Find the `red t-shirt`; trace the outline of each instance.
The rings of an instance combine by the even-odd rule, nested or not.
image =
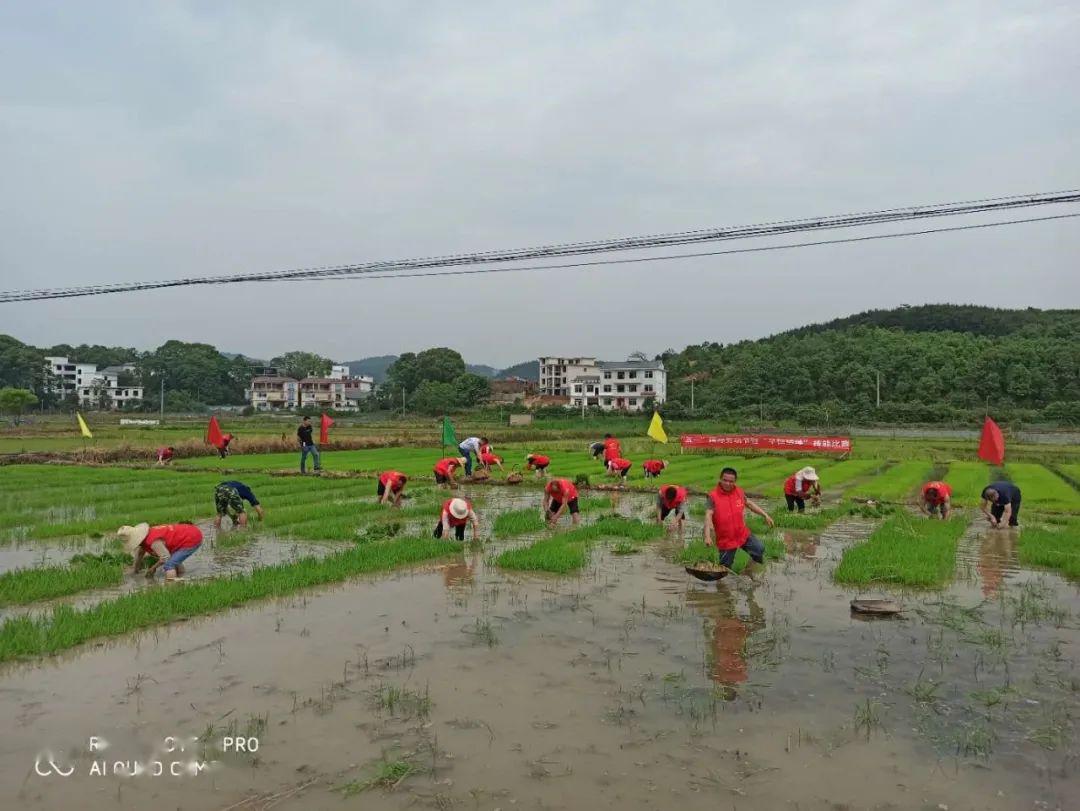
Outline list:
[[[460,465],[456,458],[444,458],[437,463],[434,468],[434,473],[444,476],[449,476],[451,471]]]
[[[385,487],[389,487],[393,491],[399,491],[405,486],[405,475],[400,472],[391,470],[382,473],[379,477],[379,482]]]
[[[632,466],[632,462],[629,460],[621,458],[615,458],[611,460],[611,464],[615,470],[623,471],[624,470],[629,470]]]
[[[159,449],[158,454],[158,458],[161,460],[170,460],[174,457],[174,452],[170,449],[168,447]]]
[[[944,503],[947,499],[951,498],[951,487],[946,483],[939,481],[932,481],[924,485],[922,489],[922,494],[924,501],[939,505]],[[930,489],[937,489],[937,498],[932,500],[928,497],[927,492]]]
[[[445,515],[447,519],[447,523],[451,526],[461,526],[467,524],[469,518],[467,514],[465,518],[459,519],[454,516],[450,512],[450,506],[452,499],[448,499],[443,503],[441,515]],[[470,513],[472,510],[472,505],[468,500],[464,500]]]
[[[792,475],[785,480],[784,491],[785,495],[804,495],[810,492],[816,482],[814,482],[803,478],[801,492],[796,490],[796,476]]]
[[[652,475],[656,475],[662,472],[664,468],[662,460],[646,460],[643,464],[643,469]]]
[[[613,438],[604,440],[604,458],[606,462],[620,457],[621,453],[621,444],[617,439]]]
[[[547,494],[557,501],[561,503],[565,501],[568,502],[578,498],[578,492],[574,484],[566,479],[559,479],[551,482],[546,486],[545,490]]]
[[[146,551],[152,552],[152,543],[157,540],[163,541],[170,554],[182,549],[200,546],[204,537],[198,527],[190,524],[171,524],[151,527],[146,537],[141,544]]]
[[[550,458],[543,455],[531,455],[526,459],[529,463],[535,466],[540,467],[546,466],[550,464]]]
[[[674,486],[677,494],[673,500],[668,499],[666,493],[670,486],[666,486],[659,489],[659,492],[662,502],[667,509],[672,509],[685,502],[688,494],[687,488],[680,486]]]
[[[502,462],[502,458],[495,455],[491,453],[482,453],[480,458],[483,464],[490,465]]]
[[[750,531],[745,521],[746,496],[743,490],[737,486],[727,493],[718,485],[709,495],[716,546],[718,550],[727,550],[741,547],[749,536]]]
[[[487,454],[491,454],[491,447],[490,443],[482,443],[480,446],[480,456],[482,457]]]

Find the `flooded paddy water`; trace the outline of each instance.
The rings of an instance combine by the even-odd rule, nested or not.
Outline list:
[[[960,541],[956,581],[941,592],[838,588],[830,577],[844,547],[868,537],[873,523],[847,518],[819,533],[785,532],[786,557],[747,577],[700,583],[669,559],[679,542],[671,536],[624,556],[598,543],[585,570],[570,578],[502,571],[491,563],[496,553],[535,538],[486,539],[445,561],[327,587],[84,647],[32,664],[5,666],[0,673],[0,719],[9,733],[0,754],[3,807],[244,809],[407,808],[1064,809],[1079,805],[1080,764],[1073,726],[1080,704],[1080,675],[1076,669],[1080,591],[1055,575],[1023,568],[1017,560],[1014,535],[974,524]],[[204,576],[269,561],[269,545],[310,555],[311,544],[257,538],[199,561]],[[879,594],[895,596],[905,609],[897,618],[866,621],[848,610],[851,598]],[[164,761],[166,775],[129,777],[91,773],[96,762]],[[483,515],[539,503],[538,492],[486,492]],[[615,495],[619,513],[646,518],[652,507],[647,496]],[[256,753],[222,752],[225,737],[257,741]],[[173,762],[213,764],[195,774],[167,775]],[[91,736],[109,743],[94,754],[86,750]],[[430,531],[429,519],[415,518],[408,529]],[[700,518],[687,526],[686,538],[700,535]]]

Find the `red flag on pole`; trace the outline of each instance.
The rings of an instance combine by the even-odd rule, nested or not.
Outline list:
[[[217,418],[212,416],[208,424],[205,439],[206,442],[220,449],[224,443],[224,439]]]
[[[999,466],[1004,462],[1005,446],[1002,430],[988,415],[985,419],[978,451],[978,457],[990,463]]]
[[[320,430],[320,444],[323,445],[328,444],[329,440],[328,435],[329,428],[334,424],[334,420],[324,413],[321,417]]]

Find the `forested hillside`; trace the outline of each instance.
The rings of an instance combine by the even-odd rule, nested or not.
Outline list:
[[[663,356],[669,371],[669,408],[676,411],[690,406],[692,377],[695,411],[700,414],[738,412],[822,423],[837,421],[966,421],[982,415],[987,407],[998,414],[1014,414],[1020,418],[1068,422],[1080,420],[1080,311],[1007,311],[964,306],[936,305],[885,311],[874,311],[761,339],[724,346],[709,342]],[[880,376],[881,406],[877,405],[876,387]]]

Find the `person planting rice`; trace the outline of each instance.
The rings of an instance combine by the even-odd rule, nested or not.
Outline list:
[[[669,465],[668,461],[651,459],[644,462],[642,466],[644,471],[645,478],[655,478],[660,476],[662,472]]]
[[[474,458],[478,464],[482,464],[481,455],[483,446],[488,445],[489,441],[486,437],[469,437],[460,443],[458,449],[464,461],[465,473],[466,476],[471,476]]]
[[[924,485],[921,491],[920,510],[929,517],[933,518],[935,514],[940,513],[942,520],[947,520],[951,510],[951,487],[943,481],[931,481]]]
[[[321,460],[318,446],[314,443],[312,435],[313,428],[310,416],[304,416],[300,425],[297,430],[297,436],[301,449],[300,470],[301,474],[306,474],[306,461],[309,454],[313,457],[314,472],[317,473],[321,472]]]
[[[580,522],[578,492],[574,484],[567,479],[554,479],[545,486],[544,507],[545,519],[549,527],[554,527],[564,513],[568,510],[571,516],[572,524],[576,526]]]
[[[459,467],[465,466],[467,461],[464,457],[450,457],[439,460],[436,464],[433,470],[436,482],[440,486],[453,487],[455,484],[455,470]]]
[[[433,533],[435,538],[448,537],[452,528],[458,541],[464,541],[465,527],[470,522],[472,526],[472,541],[478,540],[478,518],[470,503],[462,498],[452,498],[443,503],[440,519],[436,525]]]
[[[734,560],[736,551],[741,548],[750,556],[751,560],[760,565],[764,562],[765,547],[762,541],[752,534],[745,521],[745,509],[763,517],[769,527],[774,527],[774,521],[766,511],[746,497],[745,493],[737,484],[737,471],[729,466],[722,469],[719,484],[706,498],[706,513],[704,525],[704,544],[715,546],[720,555],[720,564],[730,568]]]
[[[216,530],[221,528],[222,520],[227,514],[234,526],[246,527],[248,522],[247,516],[245,512],[244,504],[246,500],[254,509],[261,520],[266,516],[263,508],[250,487],[238,480],[220,482],[216,487],[214,495],[217,515],[214,524]]]
[[[133,573],[138,573],[147,555],[153,555],[158,558],[148,569],[146,576],[152,578],[160,567],[164,572],[166,581],[171,582],[181,579],[185,573],[184,561],[200,548],[203,538],[201,531],[194,524],[184,523],[152,526],[145,522],[132,526],[122,526],[117,531],[117,536],[122,540],[125,551],[134,557]]]
[[[538,454],[530,454],[526,456],[526,470],[531,470],[535,469],[537,478],[542,478],[550,464],[550,458],[546,456]]]
[[[170,463],[174,457],[175,453],[175,448],[171,446],[158,449],[157,458],[157,466],[164,466]]]
[[[804,513],[806,496],[811,495],[817,500],[820,496],[820,484],[818,475],[813,467],[807,466],[785,480],[784,487],[784,493],[789,513],[797,508],[799,513]]]
[[[620,457],[616,457],[607,462],[607,467],[609,475],[618,476],[621,481],[625,480],[632,466],[632,461]]]
[[[1018,527],[1018,516],[1021,504],[1021,493],[1020,488],[1008,481],[998,481],[984,488],[981,495],[982,499],[981,510],[987,517],[993,529],[1000,529],[1005,521],[1009,527]]]
[[[599,441],[589,445],[589,451],[594,459],[596,459],[602,456],[604,452],[604,445],[603,441]]]
[[[686,515],[685,508],[688,492],[685,487],[674,485],[660,487],[657,499],[657,523],[662,524],[669,514],[674,514],[679,537],[682,538],[683,525]]]
[[[221,443],[218,447],[219,457],[222,459],[226,458],[230,453],[229,447],[232,440],[233,442],[233,435],[227,433],[223,435],[222,434]]]
[[[622,454],[621,443],[611,434],[606,434],[603,441],[604,449],[604,462],[606,466],[613,459],[621,458]]]
[[[380,503],[385,504],[390,503],[394,506],[399,506],[403,496],[403,491],[407,481],[407,476],[399,471],[390,470],[382,473],[378,476],[377,495]]]
[[[503,458],[492,453],[481,453],[480,460],[484,468],[490,471],[492,466],[497,466],[503,472]]]

